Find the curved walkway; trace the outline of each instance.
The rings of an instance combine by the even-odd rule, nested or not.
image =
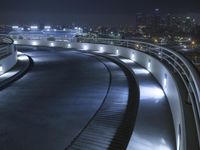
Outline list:
[[[111,100],[115,99],[116,106],[107,105],[107,109],[103,106],[101,110],[107,110],[108,115],[113,115],[108,111],[114,107],[121,111],[119,112],[113,112],[118,116],[122,116],[121,119],[123,119],[123,113],[126,109],[126,105],[128,101],[129,92],[127,77],[119,66],[102,58],[99,60],[92,56],[73,51],[68,51],[57,48],[58,49],[42,48],[29,48],[27,47],[19,49],[33,59],[33,65],[30,71],[22,78],[0,92],[0,118],[1,122],[0,127],[0,150],[64,150],[78,136],[94,116],[99,109],[106,98],[113,96]],[[117,130],[111,132],[112,128],[112,122],[109,129],[103,131],[109,131],[112,136],[116,135]],[[103,112],[99,121],[104,117]],[[111,86],[111,72],[113,77]],[[119,105],[123,105],[123,107],[118,107]],[[110,96],[110,91],[113,91]]]
[[[137,117],[135,125],[132,136],[127,149],[130,150],[175,150],[176,148],[175,130],[174,129],[172,116],[169,104],[166,96],[165,95],[163,90],[156,80],[151,74],[148,70],[128,59],[122,58],[118,58],[122,61],[132,69],[135,75],[135,77],[139,85],[140,93],[140,99]]]

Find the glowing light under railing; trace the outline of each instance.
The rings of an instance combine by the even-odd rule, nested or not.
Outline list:
[[[163,86],[166,87],[167,85],[167,74],[165,74],[164,77],[163,82]]]
[[[102,47],[100,47],[99,50],[102,54],[104,52],[104,48]]]
[[[15,40],[14,39],[14,44],[18,44],[19,43]]]
[[[148,63],[147,67],[148,67],[149,70],[151,67],[151,60],[149,60]]]
[[[88,50],[88,46],[86,45],[84,45],[83,48],[83,50]]]
[[[67,44],[67,48],[71,48],[71,44]]]
[[[131,60],[135,61],[135,54],[133,52],[131,55]]]
[[[55,46],[55,43],[51,42],[53,43],[50,43],[50,46],[53,47]]]
[[[119,50],[116,50],[116,54],[118,57],[119,54]]]
[[[33,41],[31,44],[34,46],[37,46],[38,44],[38,42],[37,41]]]
[[[0,73],[4,72],[3,71],[3,66],[0,65]]]

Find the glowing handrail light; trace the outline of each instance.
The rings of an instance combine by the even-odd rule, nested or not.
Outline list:
[[[148,67],[149,70],[151,66],[151,60],[149,60],[148,63],[147,67]]]
[[[116,55],[119,55],[119,50],[116,50]]]
[[[3,66],[0,66],[0,71],[2,74],[3,70]]]
[[[132,53],[131,56],[131,60],[134,61],[135,61],[135,53]]]
[[[67,44],[67,48],[71,48],[71,44]]]
[[[88,50],[88,46],[86,45],[84,45],[83,48],[83,50]]]
[[[166,87],[167,83],[167,74],[164,75],[163,86]]]
[[[53,47],[55,46],[55,43],[51,42],[53,43],[50,43],[50,46]]]
[[[104,52],[104,48],[102,47],[99,48],[99,49],[102,54]]]
[[[19,43],[15,40],[14,39],[14,44],[18,44]]]
[[[38,42],[34,41],[32,43],[33,46],[37,46],[38,44]]]

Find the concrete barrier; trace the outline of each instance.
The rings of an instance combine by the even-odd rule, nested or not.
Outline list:
[[[183,106],[178,86],[172,72],[161,62],[157,59],[143,52],[128,48],[111,45],[98,44],[82,43],[78,43],[56,42],[52,42],[44,40],[17,40],[16,39],[15,44],[23,45],[40,46],[54,47],[69,48],[73,48],[78,50],[89,51],[87,50],[99,51],[116,54],[126,58],[128,58],[134,61],[144,67],[151,72],[154,77],[155,77],[162,87],[168,99],[172,114],[173,118],[174,125],[175,131],[176,136],[177,150],[186,150],[186,134],[185,120],[183,110]]]

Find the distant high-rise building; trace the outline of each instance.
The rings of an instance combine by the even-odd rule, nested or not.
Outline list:
[[[159,26],[161,23],[161,17],[160,10],[158,8],[154,10],[153,17],[153,25],[155,26]]]
[[[146,15],[142,13],[137,13],[136,16],[136,24],[137,28],[139,26],[145,26],[147,22],[146,21]]]

